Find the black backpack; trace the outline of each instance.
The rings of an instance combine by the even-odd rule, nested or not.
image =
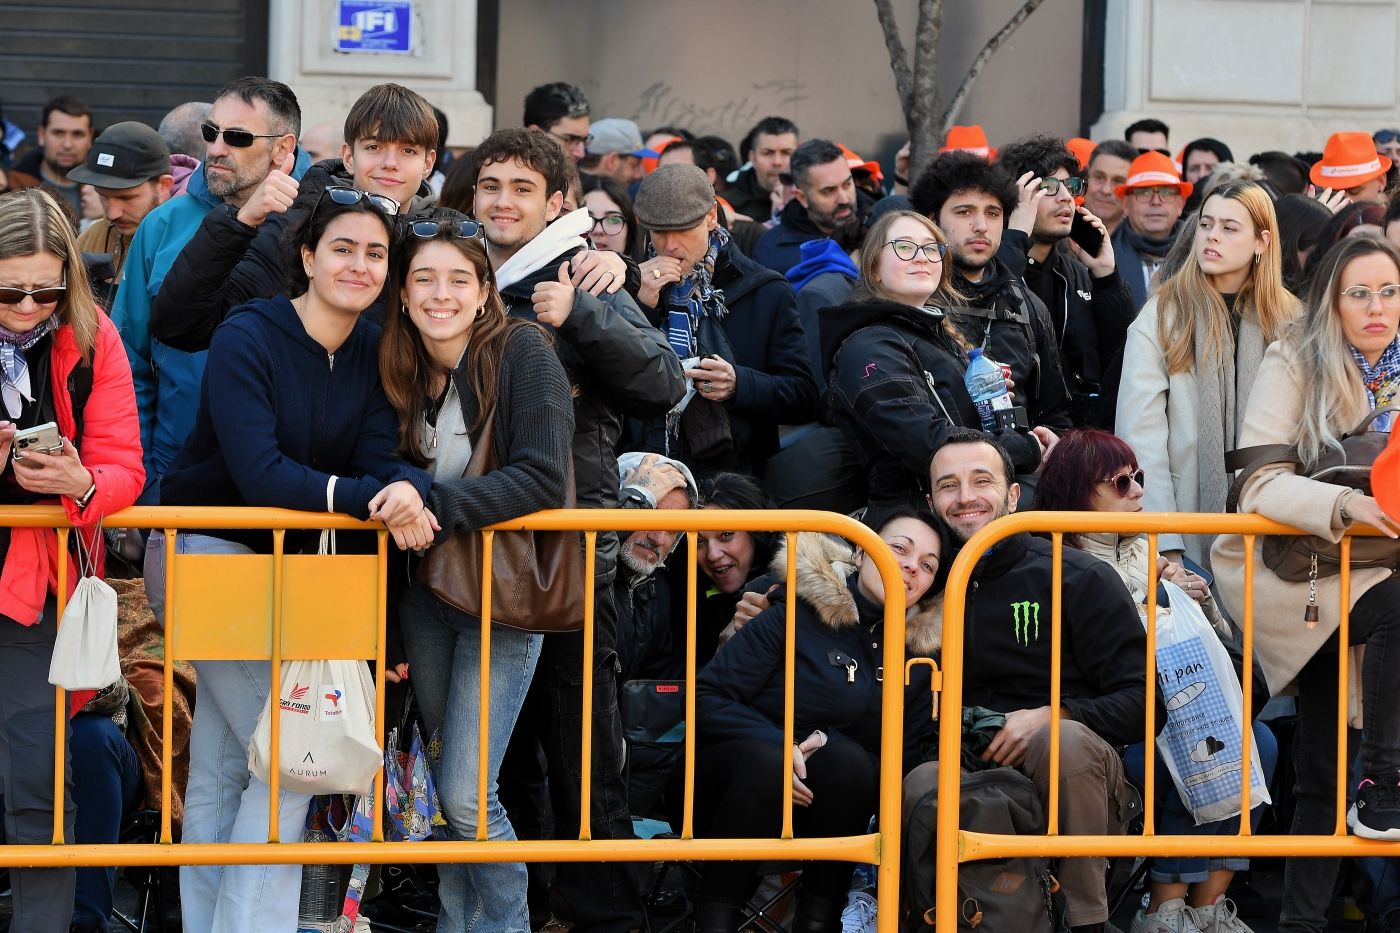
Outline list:
[[[1058,884],[1052,875],[1050,859],[1045,856],[972,861],[960,864],[957,874],[959,930],[982,929],[994,932],[1055,933],[1063,929]],[[1031,780],[1014,768],[1000,767],[963,774],[961,782],[960,828],[1006,835],[1044,835],[1046,827],[1041,801]],[[930,933],[934,929],[935,849],[937,815],[936,785],[906,805],[903,841],[902,930],[906,933]]]

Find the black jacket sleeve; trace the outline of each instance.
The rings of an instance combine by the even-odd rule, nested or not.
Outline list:
[[[731,640],[704,668],[697,677],[696,703],[699,732],[706,746],[736,739],[756,739],[782,746],[784,728],[754,707],[754,700],[776,676],[782,678],[785,660],[786,607],[776,603],[740,629]]]
[[[813,419],[817,406],[817,386],[810,373],[805,333],[798,314],[795,294],[787,282],[773,282],[760,289],[755,298],[771,309],[763,369],[752,368],[735,364],[736,384],[731,404],[736,412],[784,424],[803,424]]]
[[[151,305],[150,324],[152,334],[167,345],[189,353],[207,349],[214,331],[232,309],[255,298],[266,298],[285,293],[290,249],[283,243],[287,229],[313,210],[332,175],[319,165],[310,168],[299,182],[298,198],[286,212],[269,214],[260,227],[250,226],[237,219],[238,208],[228,203],[211,210],[173,263]]]
[[[1126,745],[1143,740],[1146,691],[1146,634],[1131,596],[1110,564],[1101,561],[1065,573],[1063,599],[1067,636],[1065,663],[1074,663],[1082,677],[1090,686],[1093,697],[1062,698],[1062,704],[1072,716],[1112,745]],[[1159,731],[1165,724],[1166,712],[1161,693],[1157,690],[1155,722]]]
[[[1063,364],[1052,320],[1043,302],[1028,289],[1026,289],[1033,312],[1031,324],[1035,337],[1040,366],[1033,402],[1028,413],[1032,426],[1046,425],[1059,434],[1074,427],[1069,412],[1069,394],[1064,375]]]
[[[642,418],[667,413],[685,394],[685,379],[680,362],[659,331],[648,322],[629,295],[619,292],[601,300],[583,291],[577,291],[572,312],[557,330],[560,338],[568,341],[588,365],[589,374],[602,383],[611,398],[627,416]]]

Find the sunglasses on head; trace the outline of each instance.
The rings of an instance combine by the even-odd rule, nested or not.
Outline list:
[[[1392,129],[1382,129],[1373,134],[1373,141],[1377,144],[1384,144],[1400,140],[1400,130]]]
[[[37,305],[43,306],[56,304],[63,296],[66,290],[66,272],[61,286],[52,286],[31,290],[22,289],[17,287],[0,287],[0,305],[7,305],[12,306],[21,304],[26,297],[32,298]]]
[[[1112,484],[1115,492],[1121,498],[1127,498],[1135,482],[1140,487],[1145,487],[1145,474],[1143,470],[1139,469],[1133,472],[1123,473],[1100,481]]]
[[[1066,188],[1071,196],[1078,197],[1084,193],[1086,186],[1085,180],[1077,176],[1071,176],[1064,179],[1049,177],[1041,179],[1038,187],[1046,191],[1050,197],[1055,197],[1059,192],[1061,187]]]
[[[472,220],[447,221],[422,220],[411,223],[408,228],[408,232],[411,236],[422,239],[430,239],[445,231],[460,239],[482,238],[484,235],[482,225]]]
[[[208,122],[201,124],[201,134],[206,143],[213,143],[222,135],[224,142],[232,148],[246,148],[252,145],[253,141],[260,138],[280,138],[283,134],[255,134],[246,130],[232,129],[222,129]]]

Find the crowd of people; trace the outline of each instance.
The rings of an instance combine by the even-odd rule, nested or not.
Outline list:
[[[1256,512],[1335,543],[1355,524],[1400,538],[1400,488],[1369,491],[1307,475],[1313,466],[1354,430],[1392,431],[1400,377],[1400,132],[1334,133],[1320,153],[1263,152],[1238,161],[1223,141],[1197,138],[1173,154],[1168,125],[1149,118],[1101,142],[1033,134],[992,150],[981,127],[956,127],[929,166],[910,179],[907,146],[890,171],[777,115],[759,121],[741,142],[593,114],[581,88],[554,82],[529,93],[521,121],[462,151],[448,150],[446,116],[413,90],[391,83],[366,90],[339,125],[304,128],[292,88],[254,76],[171,111],[158,128],[123,121],[100,131],[82,100],[52,99],[28,153],[0,153],[1,503],[60,502],[81,531],[130,505],[277,506],[381,522],[395,541],[386,679],[412,684],[424,733],[442,736],[435,776],[449,839],[578,838],[582,768],[590,762],[591,839],[630,838],[639,815],[680,823],[682,744],[633,741],[629,685],[683,678],[688,638],[696,656],[697,836],[775,837],[790,779],[798,836],[859,835],[875,813],[881,770],[901,768],[907,804],[926,796],[938,777],[928,668],[916,668],[904,694],[904,760],[880,760],[884,584],[868,556],[824,535],[797,536],[795,589],[777,535],[742,530],[698,535],[694,550],[674,531],[597,535],[591,653],[579,632],[546,635],[496,626],[484,661],[478,619],[439,598],[415,570],[451,536],[548,508],[706,509],[819,508],[856,514],[887,546],[903,573],[907,654],[963,667],[966,702],[1004,717],[974,766],[1017,768],[1049,800],[1051,720],[1059,720],[1061,833],[1126,833],[1140,813],[1147,703],[1160,727],[1172,706],[1146,683],[1146,602],[1158,578],[1201,605],[1219,639],[1236,648],[1254,561],[1254,658],[1254,697],[1296,695],[1293,833],[1329,833],[1335,819],[1337,653],[1361,646],[1350,724],[1362,729],[1347,823],[1359,837],[1400,840],[1400,549],[1351,570],[1348,644],[1340,644],[1342,579],[1329,567],[1287,573],[1241,536],[1162,536],[1155,567],[1144,535],[1068,535],[1060,567],[1049,538],[1016,534],[980,556],[968,587],[963,657],[940,657],[944,585],[955,554],[982,528],[1015,510]],[[48,843],[54,803],[48,772],[18,765],[54,746],[54,695],[45,678],[56,632],[57,538],[50,529],[2,529],[0,692],[6,838]],[[438,865],[439,931],[541,929],[556,909],[584,932],[646,929],[641,880],[629,863]],[[271,789],[247,769],[245,751],[272,685],[264,662],[199,660],[181,831],[184,842],[265,841]],[[138,802],[136,758],[86,753],[84,716],[125,731],[126,684],[71,698],[64,830],[72,842],[114,841],[118,815]],[[187,931],[297,930],[301,865],[182,867],[181,908]],[[1131,933],[1249,933],[1227,893],[1242,859],[1158,858]],[[107,930],[113,897],[110,871],[14,869],[13,930]],[[791,928],[802,933],[860,928],[852,864],[807,863]],[[751,862],[708,862],[691,894],[703,933],[734,931],[761,878]],[[1280,930],[1322,931],[1339,860],[1289,858]],[[1067,928],[1094,933],[1110,928],[1105,859],[1077,858],[1056,867]],[[1156,779],[1161,832],[1232,834],[1252,801],[1226,819],[1199,821],[1164,770]],[[204,530],[175,537],[180,554],[271,553],[270,532]],[[782,773],[786,606],[796,601],[794,772]],[[112,543],[143,570],[148,607],[163,612],[166,540]],[[1060,708],[1051,708],[1050,609],[1058,573],[1063,614]],[[281,840],[299,839],[311,798],[281,789]],[[1275,773],[1280,744],[1262,718],[1252,728],[1265,782]],[[1231,489],[1232,450],[1272,450]],[[50,421],[62,445],[9,450]],[[287,552],[316,552],[314,535],[287,534]],[[592,657],[592,709],[582,705],[585,658]],[[591,716],[593,748],[582,754],[582,716]],[[489,662],[489,711],[477,687]]]

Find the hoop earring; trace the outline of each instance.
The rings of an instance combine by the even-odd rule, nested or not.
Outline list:
[[[1254,259],[1256,265],[1260,263],[1262,258],[1262,252],[1257,252],[1255,255],[1255,261]]]
[[[401,303],[402,314],[406,316],[409,314],[406,303]]]

